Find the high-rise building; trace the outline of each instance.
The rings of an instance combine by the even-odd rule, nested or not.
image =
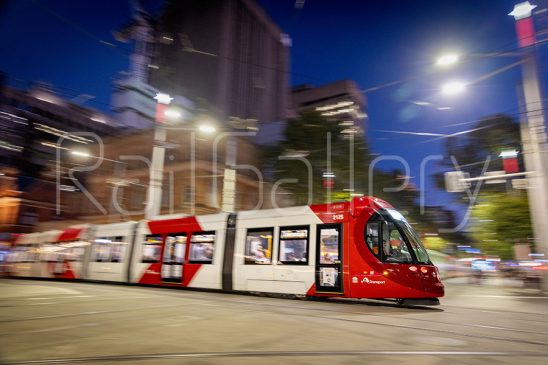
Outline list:
[[[150,69],[150,84],[162,92],[185,96],[196,102],[196,106],[223,123],[231,118],[252,119],[266,123],[285,119],[288,107],[289,54],[290,40],[253,0],[184,0],[168,2],[158,22],[155,52]]]
[[[39,220],[60,219],[66,216],[65,206],[60,206],[63,210],[62,215],[57,215],[56,192],[66,195],[78,190],[68,175],[70,171],[77,172],[76,165],[83,162],[73,159],[88,151],[90,146],[102,137],[116,135],[124,131],[117,123],[106,115],[96,110],[78,105],[75,100],[67,100],[58,95],[48,85],[38,85],[27,91],[20,90],[0,85],[0,166],[0,231],[17,232],[30,231]]]
[[[303,85],[293,88],[291,95],[293,112],[299,112],[307,110],[312,110],[317,111],[328,120],[335,122],[343,127],[342,133],[347,134],[362,134],[366,128],[367,108],[366,99],[356,83],[350,80],[342,80],[316,87],[309,85]]]

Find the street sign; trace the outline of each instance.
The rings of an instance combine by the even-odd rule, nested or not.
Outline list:
[[[527,189],[528,187],[528,179],[524,178],[522,179],[513,179],[512,182],[512,187],[515,189]]]
[[[466,189],[470,187],[470,183],[463,180],[470,177],[469,173],[467,173],[460,171],[451,171],[444,174],[445,180],[446,192],[462,192],[466,190]]]
[[[484,176],[488,178],[488,177],[495,176],[499,176],[504,175],[507,173],[504,171],[487,171],[489,172],[485,172]],[[498,179],[494,178],[496,179],[486,179],[485,182],[487,184],[499,184],[506,183],[506,178],[502,178]]]

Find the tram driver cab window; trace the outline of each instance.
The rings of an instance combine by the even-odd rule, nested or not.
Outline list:
[[[385,262],[400,263],[412,263],[412,257],[400,232],[393,222],[383,221],[382,228],[382,234],[383,238],[382,241],[383,257]]]
[[[365,240],[368,247],[371,251],[378,259],[388,263],[412,263],[412,257],[409,249],[401,233],[395,224],[391,221],[383,219],[379,216],[372,218],[366,227],[365,234]]]
[[[373,253],[376,257],[380,258],[379,241],[380,226],[380,222],[368,222],[366,229],[366,242],[369,248]]]

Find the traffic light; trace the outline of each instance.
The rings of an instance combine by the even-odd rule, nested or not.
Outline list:
[[[505,150],[507,151],[502,151],[499,156],[503,158],[503,168],[505,172],[507,174],[520,172],[519,171],[518,152],[514,150]]]

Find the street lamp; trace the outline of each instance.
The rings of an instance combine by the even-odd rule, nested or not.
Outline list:
[[[532,173],[527,179],[529,185],[528,191],[530,209],[536,248],[541,253],[548,254],[548,202],[548,166],[546,165],[548,148],[542,98],[540,87],[535,51],[536,39],[532,15],[532,11],[536,6],[526,1],[516,5],[509,15],[514,17],[519,47],[522,49],[522,69],[524,106],[526,121],[521,124],[524,159],[526,170]],[[543,285],[544,289],[548,289],[548,277],[544,277]]]
[[[81,157],[88,158],[91,156],[90,153],[83,151],[76,150],[72,150],[70,153],[73,155]]]
[[[521,56],[521,61],[510,65],[489,74],[475,81],[479,81],[518,65],[522,65],[523,104],[526,119],[520,124],[522,140],[524,161],[528,176],[527,180],[529,187],[528,192],[532,223],[535,236],[537,250],[543,253],[548,253],[548,196],[548,171],[546,151],[548,150],[544,113],[534,46],[536,41],[532,12],[536,5],[531,5],[528,0],[516,5],[508,15],[513,16],[516,22],[516,31],[520,53],[499,53],[472,55],[481,57],[504,56]],[[453,93],[463,90],[465,86],[454,83],[446,85],[443,89],[445,93]],[[452,57],[444,57],[445,65],[451,64]],[[548,290],[548,276],[544,281],[544,288]],[[516,170],[514,165],[511,170]],[[505,176],[510,177],[511,173]]]
[[[150,168],[149,179],[150,179],[147,191],[147,204],[145,212],[145,218],[150,219],[160,213],[162,192],[163,172],[165,153],[164,144],[166,140],[166,130],[163,125],[166,123],[166,119],[175,117],[175,111],[169,111],[168,106],[173,99],[169,94],[161,93],[157,93],[154,98],[157,102],[156,109],[156,114],[154,128],[154,143]]]
[[[515,5],[513,10],[508,15],[512,16],[517,20],[519,20],[527,18],[531,16],[532,10],[536,8],[538,6],[536,5],[532,5],[527,1]]]
[[[182,115],[182,113],[178,110],[175,108],[166,108],[164,114],[167,119],[171,121],[176,121],[181,119]]]
[[[207,124],[203,124],[205,125],[199,125],[198,128],[199,131],[205,133],[213,133],[217,130],[216,129],[214,126]]]
[[[465,84],[462,82],[457,81],[453,81],[446,84],[442,87],[442,92],[446,94],[452,95],[457,94],[465,90]]]
[[[459,60],[460,56],[457,54],[451,53],[453,54],[449,54],[443,55],[440,57],[438,59],[436,63],[437,65],[442,66],[448,66],[457,63]]]
[[[213,118],[209,115],[205,113],[200,113],[195,119],[195,126],[198,131],[202,133],[209,134],[213,133],[217,131],[216,127],[217,123],[214,118]]]

